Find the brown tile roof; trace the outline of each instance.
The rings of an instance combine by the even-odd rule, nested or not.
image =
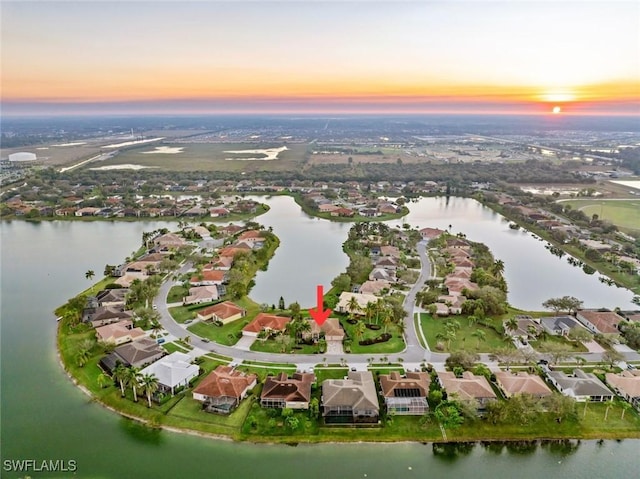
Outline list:
[[[243,331],[250,332],[259,332],[263,329],[267,329],[275,331],[283,331],[288,323],[291,321],[292,318],[273,315],[265,313],[259,313],[248,325],[243,328]]]
[[[456,395],[462,400],[490,398],[495,400],[497,396],[484,376],[477,376],[468,371],[465,371],[462,378],[457,378],[453,372],[438,372],[438,377],[448,395]]]
[[[201,274],[202,274],[202,279],[200,279],[199,275],[194,275],[190,281],[194,283],[205,281],[222,281],[225,276],[225,272],[221,270],[203,270]]]
[[[500,384],[507,397],[519,394],[528,394],[539,397],[551,395],[551,391],[542,378],[537,375],[520,372],[516,374],[509,371],[502,371],[495,373],[498,384]]]
[[[419,231],[422,237],[425,237],[431,239],[436,238],[445,233],[445,232],[446,231],[435,228],[431,228],[427,227],[428,228],[424,228]]]
[[[229,301],[225,301],[208,307],[200,311],[198,311],[198,315],[204,317],[209,316],[213,314],[222,320],[229,318],[238,314],[242,314],[244,311],[244,309],[233,303]]]
[[[346,379],[333,379],[325,380],[322,385],[322,393],[323,405],[327,407],[350,407],[354,410],[361,410],[372,409],[379,412],[379,407],[376,389],[371,371],[349,371],[348,375]]]
[[[337,318],[328,318],[320,327],[314,320],[310,320],[311,327],[310,334],[319,334],[320,332],[324,332],[326,336],[339,336],[344,337],[345,334]]]
[[[222,257],[234,257],[239,254],[244,253],[245,253],[251,249],[247,247],[246,248],[247,244],[245,247],[240,247],[232,246],[226,247],[219,251],[219,256]]]
[[[605,376],[606,382],[618,390],[623,394],[631,398],[640,397],[640,370],[636,370],[634,371],[623,371],[619,374],[607,373]]]
[[[268,376],[265,381],[261,397],[261,399],[283,399],[288,402],[309,402],[311,395],[311,389],[312,383],[316,381],[314,374],[308,373],[296,373],[289,379],[286,373],[282,372],[275,376]]]
[[[388,397],[405,397],[400,391],[409,389],[413,390],[417,389],[419,391],[420,397],[427,397],[429,392],[430,376],[427,372],[407,372],[406,377],[402,377],[398,372],[394,371],[386,375],[382,374],[379,377],[383,396]]]
[[[619,332],[616,326],[624,319],[614,312],[608,311],[604,312],[588,310],[582,310],[577,313],[578,318],[582,317],[592,324],[593,324],[596,329],[602,333],[614,334]]]
[[[259,239],[257,240],[264,239],[262,236],[262,232],[255,230],[249,230],[244,232],[239,236],[238,240],[241,241],[249,239]]]
[[[192,392],[196,394],[201,394],[208,397],[234,397],[238,399],[242,397],[243,392],[255,382],[257,377],[255,374],[249,374],[236,370],[229,366],[220,365],[206,377],[199,384]]]

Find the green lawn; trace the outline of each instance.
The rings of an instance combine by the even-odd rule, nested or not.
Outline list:
[[[189,326],[187,329],[192,333],[203,338],[207,338],[219,344],[230,346],[235,345],[239,338],[238,334],[247,323],[248,325],[248,320],[243,318],[236,320],[222,326],[217,326],[212,323],[207,323],[199,321]]]
[[[169,312],[175,321],[182,324],[187,320],[191,319],[195,319],[196,315],[196,310],[191,310],[186,306],[177,306],[169,308]]]
[[[167,296],[167,303],[171,303],[182,302],[183,298],[188,294],[188,289],[180,285],[176,285],[171,288]]]
[[[320,384],[324,381],[328,379],[343,379],[348,374],[349,370],[348,368],[329,368],[315,367],[314,372],[316,376],[317,383]]]
[[[576,341],[569,341],[568,339],[561,337],[552,335],[548,335],[545,340],[539,339],[531,343],[532,347],[539,352],[548,352],[553,350],[553,348],[558,347],[555,345],[560,345],[565,348],[569,352],[587,352],[588,348],[581,343]]]
[[[256,340],[252,345],[250,349],[253,351],[279,354],[283,352],[281,344],[273,339],[263,341],[261,340]],[[317,353],[319,349],[317,345],[296,344],[292,341],[288,347],[286,352],[296,354],[313,354]]]
[[[484,353],[494,351],[499,348],[508,347],[513,348],[511,341],[506,341],[503,335],[499,334],[496,330],[502,328],[501,319],[487,319],[496,329],[482,325],[477,323],[470,326],[466,316],[462,315],[458,316],[452,316],[448,318],[435,318],[426,313],[420,313],[420,325],[431,350],[438,351],[436,347],[438,341],[437,337],[439,333],[444,333],[446,321],[457,321],[461,327],[456,333],[455,338],[450,341],[450,345],[447,340],[440,341],[443,347],[440,351],[446,352],[463,350],[473,352],[480,352]],[[471,334],[477,330],[482,330],[485,334],[484,341],[480,341]]]
[[[175,342],[169,342],[171,343],[166,343],[162,344],[162,348],[166,350],[168,353],[172,353],[177,351],[185,353],[189,351],[189,350],[180,344],[176,344]]]
[[[640,199],[618,200],[584,199],[586,200],[573,200],[560,202],[563,205],[571,205],[572,209],[577,209],[583,212],[587,217],[591,217],[595,214],[600,218],[609,221],[623,229],[630,230],[637,232],[640,231]]]
[[[393,337],[387,342],[363,346],[358,341],[377,337],[384,332],[384,326],[379,330],[372,330],[367,328],[362,338],[356,339],[355,329],[357,325],[353,325],[347,322],[347,317],[342,315],[338,315],[342,326],[345,331],[347,337],[352,338],[351,347],[351,353],[356,354],[382,354],[397,353],[403,351],[405,347],[404,341],[396,325],[390,325],[387,330]]]

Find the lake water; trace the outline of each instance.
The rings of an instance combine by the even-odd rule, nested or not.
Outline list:
[[[589,478],[632,477],[637,473],[638,440],[596,442],[584,441],[572,452],[549,446],[533,448],[462,446],[445,452],[434,451],[432,445],[410,444],[350,444],[289,447],[238,444],[166,432],[150,431],[94,404],[67,379],[57,363],[55,348],[56,323],[52,311],[61,303],[89,285],[83,274],[90,268],[100,275],[105,265],[118,263],[140,245],[142,232],[165,226],[171,228],[175,223],[33,222],[1,222],[1,301],[0,305],[1,399],[1,477],[40,477],[119,478],[133,477],[154,479],[183,477],[250,478],[350,478],[429,477],[450,474],[460,477],[488,478],[503,477],[537,478],[544,477]],[[412,205],[408,221],[413,225],[453,226],[453,231],[463,231],[472,239],[486,242],[504,262],[514,304],[527,298],[526,277],[542,278],[529,284],[530,295],[545,297],[547,283],[559,272],[585,288],[567,291],[559,287],[552,295],[573,294],[605,304],[628,297],[621,291],[596,283],[581,283],[579,278],[593,279],[549,254],[540,243],[521,232],[513,232],[497,217],[473,201],[426,199]],[[337,240],[335,257],[311,253],[291,270],[288,280],[269,291],[267,284],[274,284],[268,274],[261,275],[254,291],[257,300],[272,302],[272,296],[281,294],[288,300],[312,301],[316,282],[327,285],[347,264],[339,247],[349,227],[294,215],[287,198],[270,198],[271,212],[260,221],[273,224],[276,234],[282,237],[282,246],[272,261],[272,273],[289,248],[322,247],[317,238]],[[4,461],[21,459],[76,461],[77,473],[9,472]],[[557,261],[559,270],[550,270],[549,276],[536,276],[536,268]],[[325,264],[325,276],[307,277],[307,271]],[[516,239],[516,252],[508,252],[508,238]],[[280,224],[278,212],[292,217]]]

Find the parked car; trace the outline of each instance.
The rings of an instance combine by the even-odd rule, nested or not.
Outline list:
[[[202,341],[206,343],[208,343],[211,341],[207,338],[202,338]]]
[[[158,344],[161,344],[165,342],[166,340],[163,338],[158,338],[157,341]]]
[[[189,324],[193,322],[193,319],[188,319],[184,321],[184,324]]]

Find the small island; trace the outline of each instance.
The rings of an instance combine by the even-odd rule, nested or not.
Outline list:
[[[484,245],[448,231],[431,228],[392,228],[381,222],[356,222],[342,247],[351,260],[346,270],[334,279],[323,303],[334,312],[321,326],[310,318],[306,304],[256,304],[249,296],[256,271],[266,269],[280,242],[275,234],[252,220],[241,226],[182,225],[178,231],[158,230],[144,233],[139,250],[120,265],[106,265],[102,280],[55,311],[59,317],[58,346],[61,362],[71,378],[96,401],[118,413],[155,427],[253,442],[429,441],[433,442],[640,437],[638,398],[625,393],[640,381],[640,373],[632,367],[621,371],[619,354],[612,347],[593,362],[582,343],[595,338],[588,325],[615,324],[618,336],[634,342],[636,327],[616,312],[582,310],[576,298],[552,298],[544,305],[555,312],[528,312],[515,310],[506,301],[507,284],[503,276],[504,264]],[[615,333],[596,333],[596,340],[613,344]],[[86,271],[90,281],[96,272]]]

